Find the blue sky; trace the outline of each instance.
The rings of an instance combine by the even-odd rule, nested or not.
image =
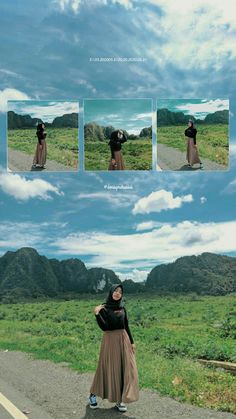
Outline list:
[[[152,125],[152,99],[128,99],[84,100],[84,123],[95,122],[101,126],[112,126],[116,129],[124,129],[130,134],[139,134],[142,129]]]
[[[46,256],[60,258],[79,257],[89,266],[103,266],[114,270],[123,279],[128,277],[137,281],[144,279],[151,268],[160,263],[173,261],[180,256],[210,251],[223,254],[236,255],[235,235],[236,231],[236,143],[235,139],[236,87],[236,22],[232,12],[233,2],[229,0],[222,2],[215,0],[179,2],[159,0],[142,1],[126,0],[100,0],[96,1],[62,0],[13,1],[0,3],[1,22],[0,65],[1,88],[0,93],[0,205],[1,217],[0,254],[30,245]],[[154,102],[158,99],[229,99],[230,109],[230,170],[222,173],[217,172],[171,173],[167,172],[121,173],[26,173],[20,175],[6,172],[6,120],[7,100],[79,101],[82,111],[84,99],[120,99],[151,98]],[[116,62],[89,61],[91,57],[96,58],[123,57],[126,61]],[[142,58],[143,62],[128,61],[128,58]],[[79,138],[83,138],[82,125]]]
[[[25,100],[14,101],[10,100],[8,103],[8,110],[16,113],[20,115],[29,115],[33,118],[37,118],[41,119],[45,122],[53,122],[54,118],[59,117],[65,114],[75,113],[79,112],[79,102],[47,101],[37,101],[33,100],[23,101]]]
[[[191,115],[195,117],[195,118],[204,119],[207,114],[211,114],[217,111],[229,110],[229,99],[216,98],[216,99],[211,98],[211,99],[169,99],[158,99],[156,104],[158,109],[166,108],[173,112],[182,112],[187,115]]]

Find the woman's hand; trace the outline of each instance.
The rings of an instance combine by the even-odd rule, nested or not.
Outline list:
[[[43,145],[41,144],[39,144],[39,148],[42,150],[43,149]]]
[[[116,165],[116,160],[114,159],[112,159],[112,165],[116,166],[114,165]]]
[[[133,353],[135,353],[136,349],[136,347],[134,343],[132,345],[131,343]]]
[[[95,312],[96,316],[103,307],[104,309],[104,305],[102,304],[97,306],[96,306],[94,310],[94,314]]]

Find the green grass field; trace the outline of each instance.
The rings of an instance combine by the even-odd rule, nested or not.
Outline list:
[[[222,370],[204,366],[197,361],[198,358],[221,360],[236,362],[236,353],[235,338],[227,334],[225,324],[228,313],[235,311],[235,295],[220,297],[198,296],[193,294],[188,296],[160,297],[153,295],[127,296],[126,305],[128,312],[130,326],[136,346],[136,355],[139,374],[140,387],[158,390],[161,394],[170,396],[180,401],[185,401],[200,406],[236,413],[236,376]],[[94,372],[97,366],[102,332],[97,325],[92,309],[99,303],[104,301],[104,296],[86,297],[81,295],[80,300],[64,301],[49,301],[36,303],[6,304],[0,307],[0,345],[1,349],[18,350],[34,353],[35,357],[60,362],[64,361],[70,363],[70,367],[80,372]]]
[[[152,141],[153,140],[149,139],[141,140],[135,140],[129,141],[122,146],[122,152],[124,160],[125,168],[127,170],[152,170]],[[109,165],[111,153],[107,142],[86,142],[84,147],[85,151],[85,170],[103,170],[107,171]]]
[[[197,134],[197,144],[200,156],[216,162],[223,165],[228,165],[229,141],[229,126],[226,124],[216,124],[214,125],[201,125],[197,126],[198,133]],[[157,142],[179,150],[185,152],[186,152],[186,141],[184,133],[186,126],[170,126],[158,127],[157,132]],[[158,152],[158,146],[157,148],[157,154]]]
[[[70,167],[77,168],[78,166],[78,128],[47,128],[47,139],[46,137],[47,145],[47,159],[52,160]],[[32,129],[24,129],[8,130],[8,147],[14,150],[18,150],[26,153],[32,155],[33,159],[37,143],[37,138],[35,134],[36,130],[35,128]]]

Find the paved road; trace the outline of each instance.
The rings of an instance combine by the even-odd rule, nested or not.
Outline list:
[[[12,351],[6,352],[0,349],[0,392],[6,397],[20,410],[25,412],[26,417],[33,419],[109,419],[124,417],[131,419],[175,419],[179,418],[190,419],[235,419],[235,415],[229,413],[219,412],[209,409],[198,408],[186,403],[180,403],[168,397],[160,396],[158,392],[149,390],[141,390],[139,401],[128,405],[128,411],[125,413],[121,413],[116,410],[113,405],[107,401],[98,398],[99,405],[98,409],[92,410],[87,404],[89,390],[94,374],[90,373],[80,374],[68,368],[67,363],[55,364],[47,360],[36,360],[29,354],[22,353],[18,351]],[[0,405],[0,415],[1,419],[7,419],[12,418]]]
[[[8,167],[11,171],[15,172],[24,171],[49,172],[54,171],[58,172],[63,171],[77,171],[79,170],[68,166],[66,166],[55,161],[49,160],[46,161],[46,169],[36,168],[32,168],[32,163],[33,159],[32,155],[30,155],[24,152],[16,150],[9,149],[8,152]]]
[[[199,164],[194,165],[193,168],[189,168],[186,161],[186,153],[173,148],[162,144],[157,144],[157,163],[159,167],[163,170],[172,170],[179,171],[177,170],[193,171],[198,170],[203,171],[201,170],[208,171],[217,171],[228,170],[228,167],[204,158],[201,158],[203,165],[203,169],[199,169]]]

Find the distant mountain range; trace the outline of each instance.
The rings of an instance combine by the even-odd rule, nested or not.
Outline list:
[[[146,286],[147,289],[165,292],[173,291],[178,293],[187,292],[195,292],[199,294],[220,295],[224,295],[232,292],[236,292],[236,258],[232,257],[214,254],[205,252],[199,256],[185,256],[178,259],[174,262],[169,264],[163,264],[153,268],[147,277]]]
[[[200,125],[205,124],[218,124],[220,123],[225,124],[229,124],[229,111],[227,110],[217,111],[213,113],[209,114],[208,113],[204,119],[197,119],[191,115],[186,115],[182,112],[173,112],[165,108],[157,110],[157,126],[162,127],[160,126],[187,125],[189,119],[193,120],[196,124]]]
[[[93,121],[86,124],[85,123],[84,130],[84,135],[85,141],[108,141],[110,138],[111,133],[117,129],[112,126],[102,126]],[[129,140],[134,140],[146,137],[148,138],[152,138],[152,127],[150,126],[151,127],[143,128],[138,135],[132,134],[129,135],[128,132],[120,127],[120,129],[122,129],[126,136]]]
[[[44,297],[50,298],[68,296],[72,299],[74,295],[87,293],[92,294],[107,292],[113,283],[121,283],[119,277],[111,270],[99,267],[88,269],[82,261],[76,258],[65,260],[50,259],[37,253],[36,249],[26,247],[13,252],[8,250],[0,259],[0,301],[5,302],[13,302],[22,299],[28,299]],[[122,282],[126,293],[152,292],[161,293],[196,293],[202,295],[224,295],[229,293],[236,292],[236,258],[208,253],[204,253],[199,256],[187,256],[179,258],[173,263],[160,265],[151,270],[144,283],[136,283],[129,279]]]
[[[44,122],[42,119],[38,118],[33,118],[29,115],[20,115],[16,113],[13,111],[8,111],[8,129],[19,129],[34,128],[36,129],[37,124],[40,123]],[[65,114],[59,117],[55,117],[52,123],[46,122],[45,122],[45,126],[47,127],[60,128],[68,127],[73,128],[78,128],[78,113],[72,113],[68,114]]]

